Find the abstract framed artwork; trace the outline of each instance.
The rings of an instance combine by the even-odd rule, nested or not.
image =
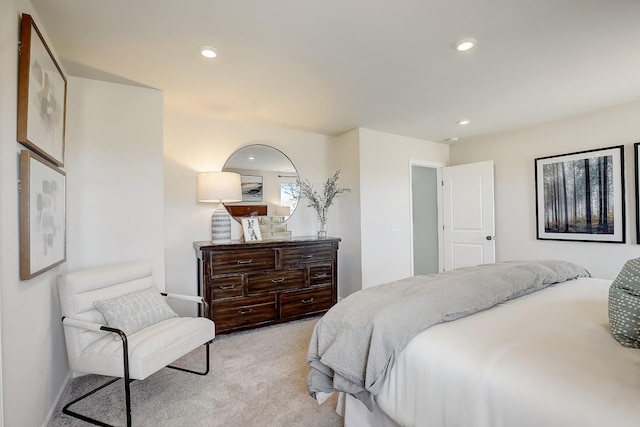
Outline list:
[[[67,81],[62,71],[30,15],[23,13],[21,25],[18,86],[17,141],[31,149],[58,166],[64,166],[66,107]]]
[[[263,197],[263,176],[241,175],[242,201],[245,202],[253,202],[262,201]]]
[[[611,147],[553,156],[544,157],[535,159],[537,240],[567,240],[591,242],[625,243],[624,168],[624,146]]]
[[[50,162],[28,150],[21,150],[20,158],[20,280],[28,280],[66,261],[66,174]]]

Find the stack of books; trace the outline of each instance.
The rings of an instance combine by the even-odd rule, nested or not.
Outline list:
[[[261,235],[263,240],[290,239],[291,237],[291,231],[287,230],[287,224],[283,223],[283,217],[277,216],[261,216],[259,219],[260,225],[260,229]]]

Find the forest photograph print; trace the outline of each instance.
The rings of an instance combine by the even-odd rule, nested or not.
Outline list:
[[[606,148],[535,159],[537,240],[565,240],[625,243],[624,180],[623,146]]]

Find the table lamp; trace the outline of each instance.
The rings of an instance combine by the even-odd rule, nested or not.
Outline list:
[[[231,240],[231,218],[223,203],[242,201],[241,179],[239,174],[231,172],[203,172],[198,174],[198,201],[206,203],[218,203],[217,209],[213,213],[211,219],[212,242],[223,242]]]

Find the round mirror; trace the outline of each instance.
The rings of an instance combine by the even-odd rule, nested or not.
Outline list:
[[[285,222],[296,208],[299,199],[295,186],[298,175],[296,168],[288,157],[279,150],[267,145],[255,144],[240,148],[229,157],[222,170],[230,172],[235,172],[241,175],[242,189],[242,202],[225,203],[227,210],[237,220],[244,216],[281,216]]]

